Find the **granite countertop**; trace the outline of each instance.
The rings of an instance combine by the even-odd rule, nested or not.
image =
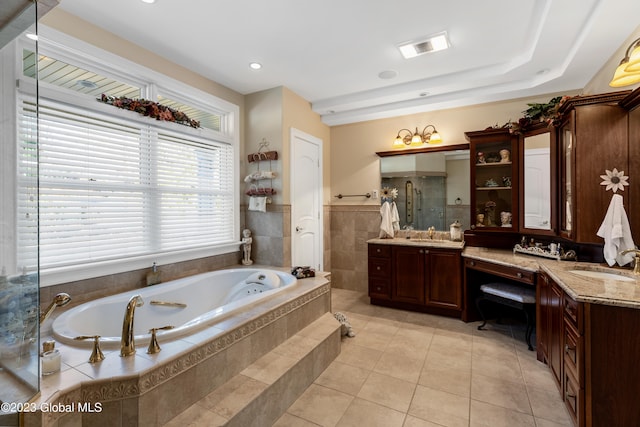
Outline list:
[[[640,309],[640,276],[634,276],[631,270],[627,268],[612,268],[604,264],[568,261],[559,261],[518,254],[514,254],[512,251],[474,247],[468,247],[462,252],[464,257],[535,271],[543,271],[562,287],[565,292],[574,299],[579,302],[609,305]],[[608,273],[614,273],[624,278],[629,278],[634,280],[628,281],[587,277],[573,273],[570,270],[584,270]]]
[[[373,244],[392,245],[406,246],[425,247],[433,247],[447,249],[464,249],[464,242],[447,240],[422,238],[420,239],[415,238],[413,239],[401,238],[395,237],[397,238],[376,238],[368,240],[367,243]]]

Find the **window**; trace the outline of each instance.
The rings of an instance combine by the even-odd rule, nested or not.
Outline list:
[[[50,54],[39,56],[40,66],[46,68],[46,73],[41,72],[39,105],[36,113],[35,97],[22,89],[18,94],[18,237],[21,247],[31,247],[39,241],[39,263],[44,279],[48,271],[65,270],[64,281],[150,266],[152,261],[171,262],[237,250],[238,230],[237,137],[232,129],[238,109],[220,100],[217,105],[206,98],[192,98],[158,94],[184,93],[184,86],[178,83],[174,89],[167,77],[162,88],[158,83],[158,76],[153,76],[154,82],[136,89],[136,84],[121,83],[128,80],[111,78],[95,64],[95,68],[75,65],[68,55],[63,63]],[[143,93],[202,122],[204,127],[196,130],[179,124],[159,121],[97,102],[95,98],[101,85],[135,93]],[[22,53],[24,79],[32,78],[35,56],[27,48]],[[38,202],[39,225],[20,213]],[[32,269],[38,261],[25,251],[18,262]],[[38,198],[34,201],[33,172],[37,157],[39,183]],[[140,70],[131,70],[138,82],[141,78]],[[34,136],[36,119],[38,136],[37,151]],[[89,87],[89,81],[97,82],[98,87]],[[84,270],[79,276],[68,272]],[[95,269],[98,264],[107,268]]]

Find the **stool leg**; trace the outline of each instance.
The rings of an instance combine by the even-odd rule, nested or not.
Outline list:
[[[484,326],[485,326],[487,322],[483,312],[480,306],[480,302],[484,300],[484,298],[482,297],[478,297],[475,302],[476,306],[477,309],[483,321],[483,323],[477,327],[478,330],[482,330]]]
[[[526,327],[525,339],[528,346],[528,351],[533,351],[533,348],[531,344],[531,337],[533,329],[533,325],[531,319],[533,316],[528,312],[530,311],[526,308],[522,311],[524,311],[526,319],[527,324]]]

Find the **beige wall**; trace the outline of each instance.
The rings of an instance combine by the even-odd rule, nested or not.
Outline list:
[[[600,70],[584,88],[584,94],[594,94],[612,92],[616,91],[634,89],[640,86],[640,82],[634,85],[618,88],[613,88],[608,85],[611,80],[617,67],[624,56],[629,45],[636,39],[640,38],[640,25],[625,41],[618,50],[614,52],[608,61],[603,66]]]
[[[375,153],[379,151],[389,151],[399,129],[406,128],[414,130],[417,125],[420,131],[428,124],[434,124],[443,139],[443,145],[467,143],[463,132],[478,130],[497,125],[501,126],[511,120],[515,121],[520,118],[528,103],[545,103],[555,96],[562,95],[576,95],[576,91],[557,93],[541,96],[437,111],[331,127],[331,139],[332,145],[330,161],[331,179],[331,192],[333,196],[340,194],[364,194],[380,187],[379,157]],[[346,205],[379,204],[379,200],[356,197],[340,199],[333,197],[330,202],[334,205]]]

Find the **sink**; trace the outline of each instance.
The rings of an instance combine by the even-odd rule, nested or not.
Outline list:
[[[573,270],[569,270],[568,272],[586,277],[607,280],[625,281],[630,282],[635,282],[635,279],[620,274],[609,272],[575,269]]]

